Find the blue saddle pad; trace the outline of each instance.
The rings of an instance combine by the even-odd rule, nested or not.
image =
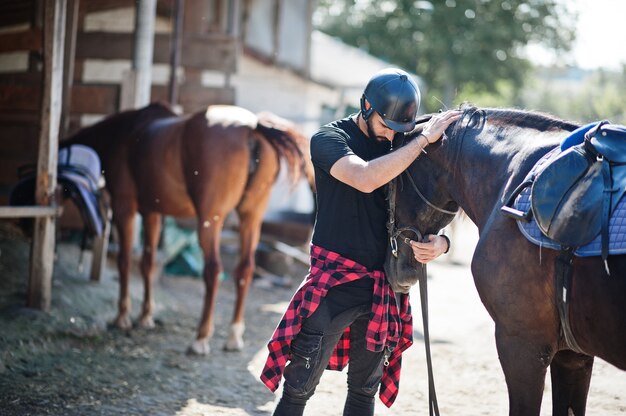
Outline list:
[[[623,196],[618,203],[609,221],[609,254],[613,255],[626,254],[626,201]],[[533,217],[530,222],[517,221],[518,226],[523,235],[531,242],[542,247],[557,250],[561,249],[560,245],[542,234],[542,233]],[[601,246],[601,235],[599,234],[591,242],[578,248],[574,254],[580,257],[600,256],[602,251]],[[531,187],[526,187],[516,199],[513,206],[520,211],[527,212],[530,208],[530,199]],[[550,160],[561,152],[562,145],[554,149],[543,157],[533,168],[528,176],[538,172],[546,166]],[[581,143],[585,132],[597,123],[579,129],[587,128],[579,135]],[[576,144],[574,139],[566,148]]]

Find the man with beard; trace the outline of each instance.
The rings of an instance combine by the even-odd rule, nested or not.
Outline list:
[[[348,392],[343,414],[365,416],[374,414],[375,393],[380,389],[379,397],[389,407],[397,395],[401,354],[412,342],[411,316],[407,296],[398,304],[383,272],[388,238],[386,229],[387,213],[384,185],[400,174],[431,144],[438,140],[449,125],[460,118],[461,111],[448,111],[434,116],[425,126],[421,134],[402,147],[390,152],[394,137],[413,130],[420,102],[420,93],[417,85],[406,72],[398,69],[384,69],[371,78],[362,95],[360,112],[322,127],[311,139],[311,156],[315,170],[317,213],[312,239],[310,272],[297,291],[268,345],[270,354],[260,379],[272,390],[276,390],[283,374],[285,379],[282,397],[274,412],[275,416],[302,416],[307,400],[312,396],[325,368],[341,370],[348,362]],[[426,263],[449,250],[449,240],[444,236],[429,235],[426,242],[411,242],[416,260]]]

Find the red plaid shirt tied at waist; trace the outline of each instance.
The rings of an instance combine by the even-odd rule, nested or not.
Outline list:
[[[268,344],[269,354],[260,378],[269,389],[274,391],[278,388],[285,366],[290,357],[290,348],[291,342],[301,330],[302,320],[312,315],[329,289],[337,285],[368,277],[375,279],[372,310],[366,334],[366,346],[369,351],[379,352],[386,348],[389,352],[388,362],[383,373],[379,394],[381,400],[388,408],[392,405],[398,394],[402,352],[412,344],[412,318],[408,294],[401,295],[400,307],[397,306],[395,295],[382,271],[368,271],[365,267],[334,252],[312,245],[310,273],[297,290]],[[348,363],[350,342],[348,326],[335,348],[327,368],[331,370],[342,370]]]

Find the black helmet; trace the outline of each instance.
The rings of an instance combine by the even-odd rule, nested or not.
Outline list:
[[[361,101],[361,112],[365,120],[368,120],[374,110],[379,113],[388,127],[397,132],[407,132],[412,130],[415,126],[417,113],[420,103],[420,93],[418,87],[409,74],[399,69],[389,68],[376,73],[369,81],[364,91]],[[369,102],[371,106],[369,110],[365,110],[365,98]]]

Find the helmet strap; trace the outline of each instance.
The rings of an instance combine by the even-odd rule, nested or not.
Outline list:
[[[370,105],[370,109],[366,109],[365,102],[366,99],[364,94],[363,94],[360,100],[361,113],[364,120],[364,121],[368,121],[368,120],[374,111],[374,108]]]

